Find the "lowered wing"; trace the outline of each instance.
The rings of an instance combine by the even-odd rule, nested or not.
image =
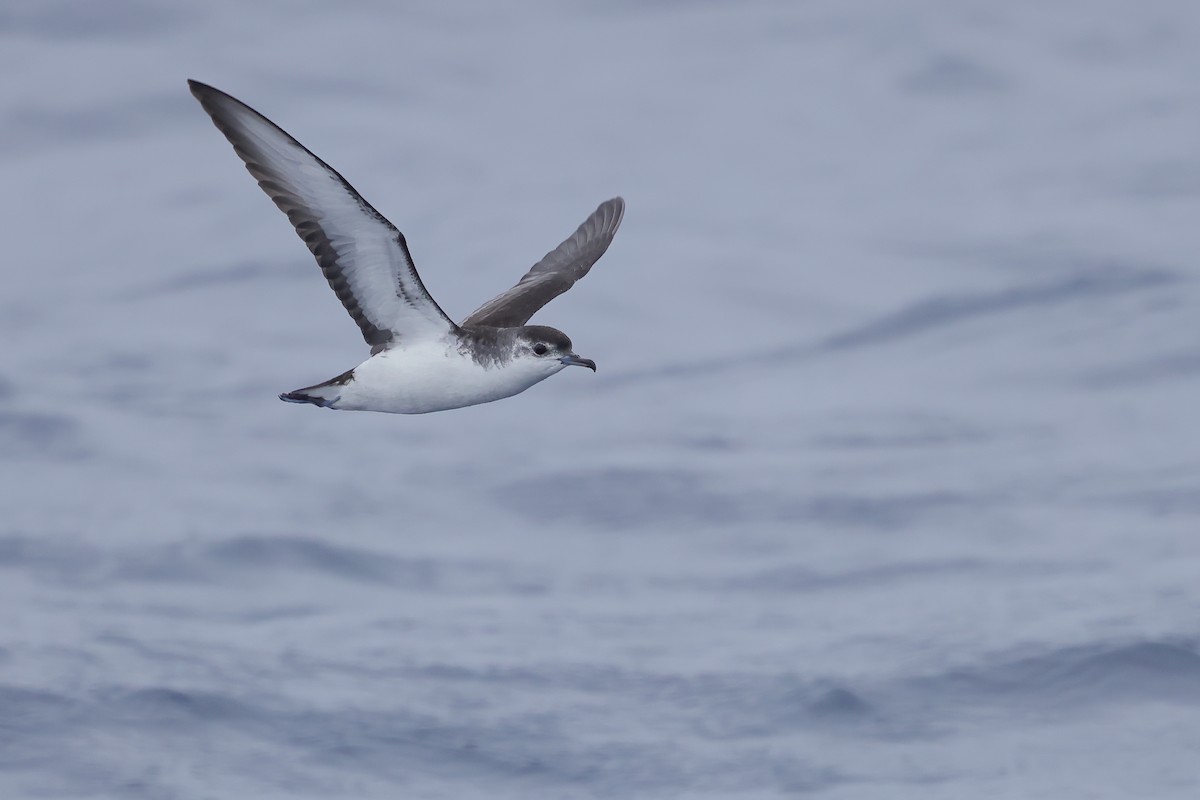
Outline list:
[[[576,232],[535,264],[515,286],[484,304],[463,321],[462,326],[514,327],[524,325],[533,314],[553,299],[566,291],[589,271],[591,267],[607,250],[623,217],[625,201],[619,197],[603,202],[579,227]]]

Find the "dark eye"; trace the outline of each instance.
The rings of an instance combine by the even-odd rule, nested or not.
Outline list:
[[[541,356],[545,354],[549,349],[547,345],[542,343],[538,343],[533,347],[533,351],[536,355]]]

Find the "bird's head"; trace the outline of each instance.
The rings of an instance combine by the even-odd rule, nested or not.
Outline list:
[[[594,361],[579,356],[573,352],[571,339],[561,332],[549,326],[523,326],[516,330],[514,357],[532,365],[537,365],[551,374],[571,365],[587,367],[595,372],[596,366]]]

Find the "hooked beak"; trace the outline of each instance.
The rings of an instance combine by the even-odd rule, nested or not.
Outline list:
[[[568,365],[572,365],[581,366],[589,368],[594,372],[596,371],[596,365],[594,361],[590,359],[583,358],[573,353],[561,357],[559,362]]]

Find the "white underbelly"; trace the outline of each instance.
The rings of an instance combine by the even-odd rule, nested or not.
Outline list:
[[[486,368],[458,352],[449,344],[433,343],[383,351],[354,368],[354,376],[331,407],[342,410],[366,410],[391,413],[420,414],[489,402],[511,396],[521,392],[553,373],[530,373],[511,364]]]

